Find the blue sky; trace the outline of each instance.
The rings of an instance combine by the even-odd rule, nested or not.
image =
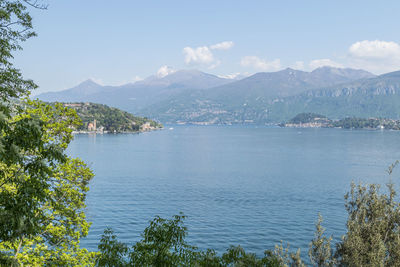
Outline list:
[[[33,11],[34,23],[38,36],[24,43],[24,50],[15,55],[15,63],[23,72],[26,77],[34,79],[41,87],[36,93],[66,89],[90,78],[102,84],[117,85],[135,81],[157,73],[161,76],[178,69],[197,69],[221,76],[242,74],[247,75],[262,71],[275,71],[289,67],[308,71],[323,65],[343,67],[362,68],[378,74],[400,69],[400,19],[400,1],[305,1],[183,1],[83,0],[48,0],[49,6],[47,11]]]

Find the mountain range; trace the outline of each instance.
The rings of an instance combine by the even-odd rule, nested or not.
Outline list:
[[[57,101],[64,102],[91,102],[105,104],[126,110],[133,113],[139,113],[143,108],[174,96],[188,90],[201,90],[229,83],[233,80],[222,78],[195,70],[181,70],[163,77],[151,76],[144,80],[119,86],[102,86],[91,80],[87,80],[73,88],[56,92],[50,92],[38,95],[38,99],[51,102]]]
[[[206,124],[255,123],[261,124],[284,121],[302,112],[315,112],[334,118],[341,118],[350,116],[371,117],[383,116],[390,118],[400,118],[400,71],[377,76],[366,71],[346,68],[321,67],[310,72],[295,70],[290,68],[276,72],[263,72],[238,80],[223,78],[195,70],[181,70],[163,77],[152,76],[136,83],[119,86],[103,86],[89,80],[84,82],[73,88],[62,91],[40,94],[38,98],[45,101],[76,102],[95,102],[117,107],[139,115],[153,118],[165,123],[202,123]]]

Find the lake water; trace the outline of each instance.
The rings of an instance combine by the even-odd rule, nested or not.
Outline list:
[[[95,173],[87,199],[87,213],[89,221],[93,222],[89,235],[81,245],[95,251],[103,230],[108,226],[113,227],[121,240],[130,244],[140,239],[140,234],[156,214],[168,218],[181,212],[188,216],[186,221],[189,231],[188,242],[203,249],[212,248],[222,253],[231,245],[241,245],[247,250],[261,255],[265,249],[271,249],[282,240],[290,243],[291,248],[301,248],[305,256],[314,232],[314,225],[319,212],[323,215],[328,234],[333,234],[336,241],[345,231],[346,215],[343,196],[348,189],[352,180],[356,181],[384,183],[388,181],[386,170],[388,166],[400,157],[400,132],[332,129],[301,129],[235,126],[172,126],[175,128],[139,134],[103,135],[77,135],[69,148],[69,153],[86,161]],[[400,172],[394,172],[393,179],[397,178]]]

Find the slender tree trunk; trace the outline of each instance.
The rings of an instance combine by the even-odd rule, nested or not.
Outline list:
[[[15,261],[16,260],[20,250],[23,242],[23,238],[21,238],[20,243],[19,241],[18,247],[14,256]]]

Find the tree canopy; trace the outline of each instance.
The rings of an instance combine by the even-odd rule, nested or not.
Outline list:
[[[0,195],[0,260],[2,265],[10,265],[71,266],[90,261],[94,254],[79,248],[79,239],[87,234],[90,224],[86,221],[84,212],[86,191],[88,191],[88,183],[93,176],[90,170],[82,161],[68,157],[65,151],[72,138],[72,128],[78,126],[80,122],[76,112],[59,104],[52,106],[28,99],[30,91],[38,87],[30,80],[25,80],[20,71],[12,64],[13,52],[22,48],[20,44],[34,35],[29,8],[44,8],[38,2],[24,1],[0,0]]]

